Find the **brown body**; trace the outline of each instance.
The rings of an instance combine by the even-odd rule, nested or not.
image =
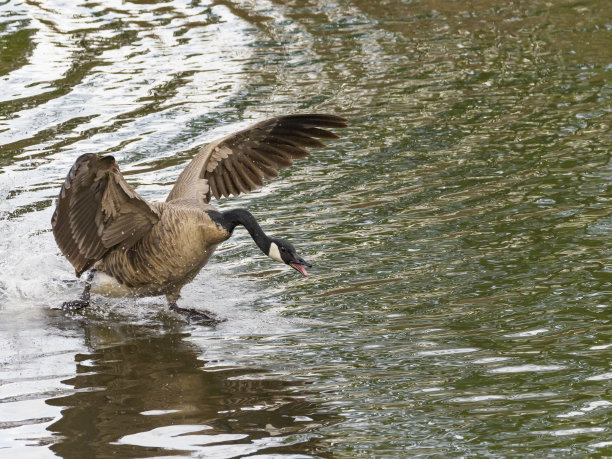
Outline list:
[[[236,224],[245,225],[262,251],[276,260],[285,262],[305,274],[299,266],[301,258],[294,252],[292,258],[281,259],[278,245],[265,236],[251,214],[234,211],[219,213],[209,202],[213,194],[217,199],[248,192],[263,186],[264,180],[278,176],[277,171],[292,166],[293,160],[309,156],[305,147],[320,147],[325,145],[318,139],[335,139],[337,135],[323,128],[346,127],[346,119],[332,115],[309,114],[277,117],[259,123],[204,146],[184,169],[164,203],[150,203],[137,194],[124,179],[113,157],[86,153],[76,160],[62,187],[52,221],[54,236],[61,251],[74,267],[77,276],[94,267],[101,280],[98,290],[104,293],[118,292],[140,295],[166,295],[172,305],[179,297],[181,288],[193,279],[208,261],[218,244],[229,238]],[[280,247],[286,258],[291,246]],[[267,252],[273,246],[273,255]]]
[[[152,227],[150,231],[129,250],[124,250],[120,247],[115,248],[94,265],[95,269],[112,277],[131,290],[133,294],[149,296],[166,295],[170,302],[176,301],[183,286],[191,281],[206,264],[218,245],[232,235],[212,220],[206,210],[216,210],[213,206],[202,204],[195,201],[181,201],[168,203],[152,203],[160,214],[160,221]]]

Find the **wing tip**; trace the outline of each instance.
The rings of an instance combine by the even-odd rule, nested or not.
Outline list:
[[[300,122],[308,124],[313,124],[320,127],[331,127],[344,128],[348,127],[349,119],[335,114],[319,113],[308,113],[304,114],[297,114],[282,116],[280,118],[281,122],[283,120]]]

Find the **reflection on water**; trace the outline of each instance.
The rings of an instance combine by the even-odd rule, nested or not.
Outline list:
[[[531,455],[557,457],[610,455],[610,301],[612,289],[610,231],[612,227],[610,137],[612,3],[594,0],[510,2],[373,1],[140,1],[80,2],[0,0],[0,453],[15,457],[137,457],[175,455],[223,457],[271,454],[322,456],[486,456]],[[95,296],[92,309],[71,316],[52,309],[80,292],[71,268],[59,254],[49,229],[53,201],[70,165],[80,153],[114,154],[131,184],[149,200],[163,200],[184,164],[201,144],[273,114],[314,111],[337,113],[352,119],[342,138],[297,164],[260,192],[214,203],[222,208],[247,207],[271,234],[288,237],[315,267],[306,279],[269,264],[242,230],[223,246],[196,280],[184,289],[184,305],[210,309],[227,320],[214,329],[188,326],[166,311],[163,299],[113,301]]]
[[[266,370],[246,365],[239,368],[211,368],[199,357],[200,349],[184,339],[188,336],[177,323],[164,326],[110,325],[105,321],[96,325],[93,321],[80,321],[89,350],[75,355],[76,374],[62,383],[75,388],[70,395],[48,398],[46,404],[62,407],[61,418],[47,428],[62,440],[51,446],[51,450],[63,457],[141,457],[191,452],[208,457],[232,457],[255,453],[283,453],[315,451],[317,438],[312,431],[331,421],[331,415],[319,413],[303,382],[257,377]]]

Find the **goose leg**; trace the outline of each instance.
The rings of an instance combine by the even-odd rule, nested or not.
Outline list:
[[[203,311],[199,311],[195,309],[191,309],[181,308],[177,306],[176,302],[169,302],[169,309],[180,314],[184,315],[187,319],[189,323],[194,322],[199,324],[214,325],[218,324],[222,321]]]
[[[90,305],[90,296],[91,284],[95,274],[96,270],[92,269],[89,273],[85,281],[85,286],[80,298],[81,299],[65,302],[63,303],[62,308],[63,310],[74,311],[81,309]]]

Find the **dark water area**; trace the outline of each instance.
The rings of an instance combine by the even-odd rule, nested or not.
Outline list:
[[[612,1],[444,2],[435,0],[341,1],[139,1],[81,2],[0,0],[0,457],[444,457],[477,456],[596,457],[612,455],[612,243]],[[130,184],[146,199],[163,201],[183,167],[202,144],[274,115],[311,112],[335,113],[351,119],[341,138],[300,161],[258,192],[212,202],[221,209],[248,208],[268,233],[288,238],[314,266],[306,279],[263,256],[243,229],[222,245],[199,276],[183,290],[180,306],[208,309],[226,321],[214,327],[195,326],[168,311],[164,298],[114,299],[94,296],[91,308],[71,315],[56,308],[79,295],[82,285],[54,243],[50,222],[56,196],[70,166],[81,153],[114,154]]]

